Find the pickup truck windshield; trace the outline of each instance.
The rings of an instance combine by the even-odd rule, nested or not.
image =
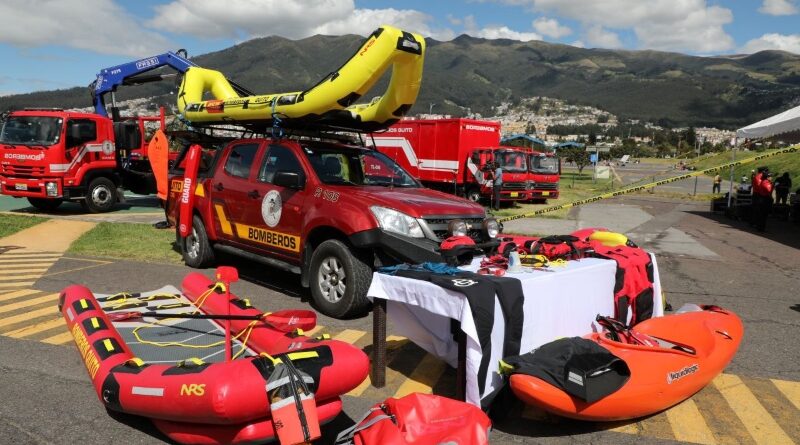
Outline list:
[[[417,181],[413,178],[391,159],[379,152],[348,148],[344,147],[340,148],[327,147],[323,148],[304,147],[304,152],[313,167],[316,174],[324,184],[364,186],[368,185],[373,186],[420,187]]]
[[[553,174],[558,173],[558,158],[550,156],[551,157],[539,156],[531,156],[530,161],[530,171],[534,173],[549,173]]]
[[[509,151],[510,152],[498,152],[496,156],[497,162],[504,171],[515,172],[527,172],[527,166],[525,153]]]
[[[0,130],[0,144],[26,145],[49,146],[58,143],[60,139],[63,119],[55,117],[27,116],[10,116],[4,121]]]

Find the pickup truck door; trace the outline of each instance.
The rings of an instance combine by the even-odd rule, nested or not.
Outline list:
[[[303,216],[302,211],[306,193],[305,188],[307,174],[301,161],[292,149],[280,144],[271,144],[266,149],[257,169],[257,174],[250,182],[251,188],[255,193],[249,194],[245,226],[237,228],[240,238],[246,238],[252,247],[257,248],[290,263],[299,264],[300,259]],[[296,175],[297,183],[295,187],[276,184],[276,176],[281,175]]]
[[[220,162],[217,172],[212,178],[209,192],[211,199],[212,212],[216,232],[219,238],[236,244],[247,244],[246,239],[242,239],[237,234],[236,227],[245,221],[248,206],[252,206],[252,194],[253,188],[250,180],[256,173],[256,160],[262,142],[243,141],[235,143],[228,147]]]

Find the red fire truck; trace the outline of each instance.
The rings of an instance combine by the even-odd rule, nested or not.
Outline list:
[[[500,147],[500,122],[460,119],[403,120],[395,124],[385,132],[372,134],[372,138],[378,150],[388,155],[428,187],[465,197],[476,202],[484,198],[488,200],[492,195],[492,183],[487,174],[498,164],[503,170],[503,182],[500,201],[524,201],[529,199],[529,192],[527,150],[516,147]]]
[[[159,122],[162,128],[164,124],[163,109],[161,116],[132,118],[113,122],[107,117],[96,114],[71,112],[58,109],[28,109],[5,114],[0,125],[0,193],[19,198],[27,198],[31,205],[41,210],[53,210],[66,200],[78,201],[89,212],[102,212],[110,210],[117,200],[117,190],[122,185],[135,193],[146,194],[155,193],[155,181],[147,159],[145,122]]]
[[[554,154],[549,152],[544,152],[532,151],[528,153],[528,177],[530,192],[529,197],[531,201],[538,202],[546,202],[547,199],[556,199],[559,195],[559,183],[561,171],[560,158]]]

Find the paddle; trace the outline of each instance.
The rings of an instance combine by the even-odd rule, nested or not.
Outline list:
[[[107,314],[110,320],[115,321],[130,321],[142,319],[146,317],[157,318],[211,319],[212,320],[248,320],[263,321],[279,331],[289,332],[297,329],[308,330],[313,329],[316,325],[316,314],[313,310],[286,310],[257,315],[217,315],[198,313],[177,313],[141,312],[136,311]]]

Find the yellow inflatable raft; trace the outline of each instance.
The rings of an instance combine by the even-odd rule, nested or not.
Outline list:
[[[401,118],[415,102],[421,83],[425,46],[425,41],[421,36],[389,26],[382,26],[369,36],[355,54],[338,70],[327,76],[309,90],[241,97],[221,72],[193,66],[185,73],[178,97],[178,109],[185,119],[195,124],[229,123],[240,124],[266,124],[277,116],[284,126],[324,125],[370,131],[386,128]],[[384,94],[367,104],[353,105],[356,101],[368,92],[391,65],[392,71],[390,82]],[[203,95],[209,91],[215,99],[203,101]]]

